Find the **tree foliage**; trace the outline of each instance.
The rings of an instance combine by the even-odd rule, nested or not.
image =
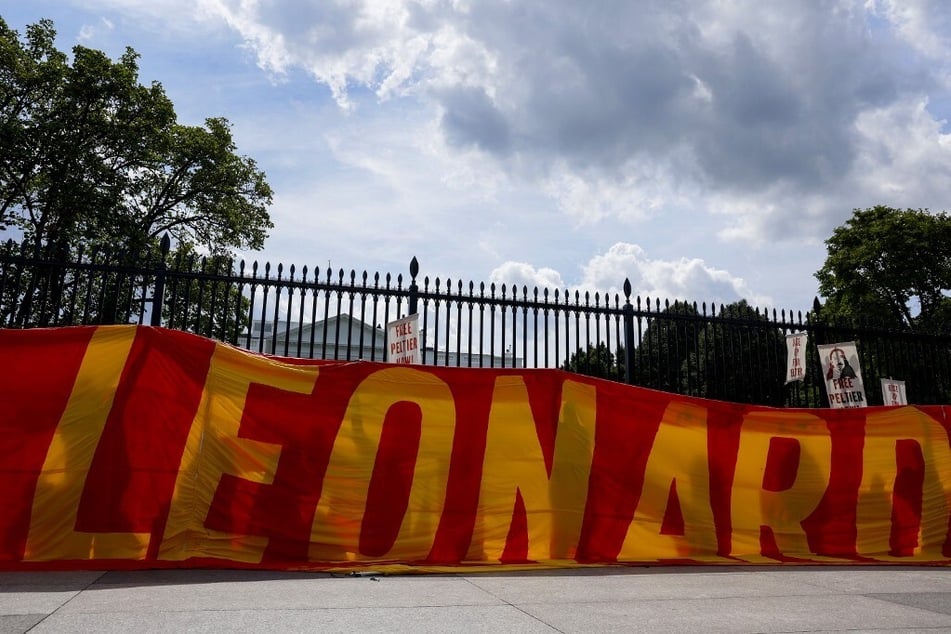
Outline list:
[[[573,353],[562,369],[580,374],[622,382],[625,378],[624,360],[625,350],[623,346],[619,346],[613,354],[605,342],[600,342],[595,345],[590,344],[583,350]]]
[[[252,159],[237,155],[228,120],[210,117],[202,127],[178,124],[173,106],[159,83],[143,86],[138,79],[138,54],[130,47],[115,63],[100,51],[76,45],[71,57],[55,48],[53,24],[45,20],[27,28],[24,39],[0,19],[0,188],[0,227],[17,226],[32,243],[59,257],[83,244],[90,246],[122,245],[126,254],[151,249],[165,231],[177,242],[197,246],[213,254],[223,254],[234,248],[259,249],[272,225],[267,210],[273,195],[264,175]]]
[[[9,322],[20,326],[44,325],[31,316],[46,315],[53,319],[71,319],[74,309],[56,304],[72,297],[83,309],[83,319],[93,324],[128,321],[135,305],[147,300],[149,276],[112,283],[107,278],[83,280],[55,264],[79,259],[82,253],[95,253],[99,264],[138,265],[157,254],[160,237],[167,233],[180,252],[204,252],[217,267],[235,249],[260,249],[272,224],[267,211],[273,195],[264,174],[252,159],[238,155],[227,119],[210,117],[200,127],[179,124],[172,104],[157,81],[145,86],[139,82],[138,54],[129,47],[116,62],[100,51],[76,45],[69,55],[56,49],[54,27],[48,19],[28,27],[23,38],[0,18],[0,189],[0,230],[17,227],[29,244],[28,253],[40,263],[20,280],[25,291],[9,305],[18,307]],[[213,324],[226,330],[234,315],[206,315],[207,329],[196,314],[191,321],[206,331]],[[220,291],[232,299],[232,308],[240,303],[234,289]]]
[[[236,274],[232,259],[222,255],[199,256],[191,245],[181,244],[168,258],[171,264],[165,291],[165,304],[163,308],[163,323],[169,327],[224,341],[236,342],[238,335],[250,325],[250,300],[241,293],[239,287],[221,279]]]
[[[898,209],[882,206],[856,210],[845,224],[837,228],[826,242],[828,253],[823,267],[816,273],[820,294],[827,299],[821,313],[826,317],[856,319],[883,326],[918,332],[948,333],[951,327],[951,218],[945,212],[933,213],[923,209]]]
[[[696,352],[691,352],[682,370],[690,376],[684,382],[693,386],[697,394],[704,397],[735,402],[782,405],[785,397],[784,375],[785,369],[785,337],[777,328],[769,326],[769,319],[750,306],[745,299],[721,307],[718,319],[705,325],[697,337]]]
[[[681,370],[690,353],[695,350],[698,326],[697,320],[698,312],[695,305],[679,300],[667,305],[652,318],[640,339],[639,344],[635,352],[635,384],[664,391],[682,393],[686,391]]]

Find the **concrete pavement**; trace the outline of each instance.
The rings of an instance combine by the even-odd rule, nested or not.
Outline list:
[[[320,573],[214,570],[179,570],[118,572],[0,572],[0,632],[589,632],[598,631],[691,632],[928,632],[951,631],[951,569],[923,567],[757,567],[627,567],[550,571],[352,577]]]

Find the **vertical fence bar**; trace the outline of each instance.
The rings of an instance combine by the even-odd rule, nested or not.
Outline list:
[[[630,280],[626,278],[623,285],[623,291],[625,298],[622,315],[623,322],[625,343],[624,376],[624,382],[628,384],[634,384],[634,356],[635,346],[634,323],[634,308],[630,300],[632,289]]]
[[[410,283],[408,289],[409,293],[408,300],[408,314],[412,315],[418,312],[418,291],[419,291],[416,280],[419,270],[419,264],[417,259],[414,255],[410,262],[409,270],[410,274]]]
[[[164,295],[167,266],[167,258],[170,248],[170,237],[166,232],[160,242],[160,257],[154,271],[155,279],[155,283],[153,289],[152,303],[150,319],[150,325],[156,327],[162,326],[162,315],[164,303]]]

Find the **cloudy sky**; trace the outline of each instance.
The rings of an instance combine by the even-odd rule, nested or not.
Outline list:
[[[400,274],[414,254],[429,276],[616,292],[628,277],[637,294],[720,303],[745,298],[757,306],[806,310],[818,288],[813,274],[825,260],[824,239],[856,209],[878,204],[939,210],[951,209],[951,3],[943,0],[449,0],[0,0],[0,17],[18,31],[44,17],[54,20],[62,50],[81,43],[118,57],[127,45],[139,51],[142,82],[161,81],[183,123],[200,124],[206,117],[223,116],[231,121],[240,153],[256,159],[277,194],[270,214],[276,225],[262,253],[244,253],[247,258]]]

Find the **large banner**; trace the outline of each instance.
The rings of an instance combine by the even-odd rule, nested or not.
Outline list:
[[[950,563],[949,498],[951,494],[951,449],[946,406],[783,410],[688,398],[550,370],[459,369],[365,363],[316,363],[264,357],[181,332],[134,326],[0,331],[0,566],[8,569],[215,566],[290,569],[486,569],[502,565],[569,566],[623,563]]]

